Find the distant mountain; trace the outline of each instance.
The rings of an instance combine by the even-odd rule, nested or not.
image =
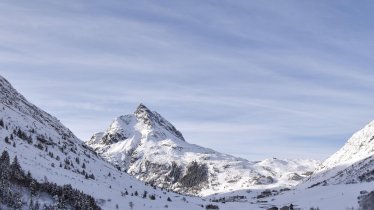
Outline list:
[[[348,184],[374,181],[374,120],[352,136],[342,148],[321,164],[321,165],[315,172],[315,174],[308,179],[304,184],[311,186],[335,184]]]
[[[174,126],[159,114],[149,109],[141,103],[133,114],[126,115],[116,118],[105,132],[94,134],[86,144],[106,160],[140,180],[146,183],[178,192],[196,195],[207,195],[220,192],[226,192],[234,190],[252,188],[288,187],[296,185],[303,179],[309,176],[320,162],[311,160],[285,160],[271,159],[260,162],[252,162],[244,159],[221,153],[186,142],[181,132],[177,130]]]
[[[30,209],[31,203],[39,202],[41,209],[45,203],[53,209],[85,209],[84,203],[86,198],[92,203],[91,196],[95,199],[91,206],[99,205],[103,209],[147,209],[151,208],[156,209],[166,208],[175,209],[187,208],[192,209],[199,205],[208,204],[199,198],[189,198],[181,200],[177,194],[148,186],[125,173],[121,172],[115,167],[98,156],[57,119],[29,102],[21,94],[17,92],[7,80],[0,76],[0,152],[4,151],[10,155],[8,159],[13,160],[17,155],[19,167],[12,166],[11,168],[3,165],[4,161],[0,159],[0,209]],[[159,122],[170,134],[180,138],[179,134],[164,122]],[[35,187],[37,194],[29,196]],[[10,176],[6,174],[15,174],[14,170],[19,174]],[[114,138],[107,139],[115,142]],[[8,201],[12,202],[9,208]],[[23,172],[19,173],[21,167]]]

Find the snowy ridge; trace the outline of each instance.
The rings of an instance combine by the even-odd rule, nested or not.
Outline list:
[[[352,135],[352,136],[342,148],[322,163],[313,176],[304,183],[310,186],[334,184],[349,184],[362,182],[366,182],[374,180],[374,142],[374,121],[372,121],[362,129]]]
[[[0,101],[2,105],[16,113],[12,116],[20,115],[22,119],[14,119],[19,123],[27,124],[28,119],[26,118],[31,118],[41,125],[38,127],[41,129],[45,129],[45,127],[52,128],[54,135],[60,135],[74,142],[77,139],[72,132],[60,123],[58,119],[50,115],[27,101],[22,95],[18,93],[6,79],[0,76]],[[80,143],[80,141],[76,141],[75,143]]]
[[[374,121],[372,121],[362,129],[354,134],[341,149],[334,154],[323,163],[323,169],[327,169],[341,165],[346,164],[344,165],[349,165],[356,162],[373,155],[374,153]]]
[[[283,161],[275,159],[257,163],[217,152],[213,150],[187,143],[180,132],[170,123],[157,113],[150,110],[141,103],[133,114],[121,116],[115,119],[109,127],[106,132],[96,134],[86,143],[102,157],[142,181],[178,192],[192,194],[207,195],[219,192],[227,192],[240,189],[252,188],[285,187],[294,186],[311,173],[319,163],[315,161]]]
[[[266,159],[256,164],[265,168],[266,168],[274,174],[280,182],[285,183],[289,183],[290,187],[296,185],[306,177],[310,176],[315,169],[320,163],[320,161],[314,160],[301,159],[293,160],[282,160],[275,158],[270,159]]]

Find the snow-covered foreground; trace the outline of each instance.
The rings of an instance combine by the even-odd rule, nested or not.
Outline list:
[[[316,187],[309,189],[302,188],[300,189],[298,188],[292,191],[274,198],[275,199],[272,204],[280,206],[292,203],[299,207],[303,209],[310,209],[310,207],[319,207],[319,209],[324,210],[353,209],[351,208],[358,209],[358,201],[357,199],[361,191],[365,190],[371,192],[374,188],[374,182],[369,183],[349,184],[337,185],[333,185]]]
[[[360,194],[360,191],[365,190],[370,191],[374,189],[374,183],[366,183],[362,184],[340,185],[325,186],[317,187],[309,189],[296,189],[276,196],[261,200],[267,202],[262,204],[253,201],[237,203],[233,203],[219,204],[221,210],[227,210],[234,209],[241,210],[248,209],[255,210],[260,209],[269,208],[273,206],[277,206],[278,208],[292,204],[297,208],[300,208],[304,210],[308,210],[312,207],[317,208],[317,207],[321,210],[335,210],[358,209],[358,202],[357,198]]]
[[[286,192],[282,192],[277,195],[258,199],[257,196],[262,194],[263,190],[243,190],[227,193],[213,195],[206,197],[207,200],[212,199],[216,199],[224,197],[229,198],[237,196],[245,196],[245,199],[240,199],[236,202],[216,203],[221,210],[245,210],[249,209],[254,210],[267,209],[274,206],[279,208],[293,204],[295,208],[299,208],[304,210],[308,210],[313,207],[322,210],[336,210],[359,209],[358,200],[361,191],[371,192],[374,188],[374,182],[369,183],[347,184],[337,185],[321,186],[310,188],[297,187]]]

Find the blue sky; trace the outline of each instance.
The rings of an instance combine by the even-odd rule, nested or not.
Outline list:
[[[290,158],[313,158],[324,159],[341,147],[352,134],[374,118],[374,85],[373,66],[374,42],[373,1],[249,1],[199,0],[177,1],[71,0],[60,1],[42,0],[31,1],[23,0],[6,0],[0,2],[0,74],[5,77],[32,102],[57,117],[79,137],[86,140],[94,133],[106,129],[114,117],[133,112],[140,102],[160,113],[178,128],[189,142],[212,148],[216,150],[254,160],[271,157]]]

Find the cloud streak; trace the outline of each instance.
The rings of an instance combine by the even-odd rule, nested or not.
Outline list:
[[[34,103],[59,118],[81,138],[86,140],[95,132],[104,130],[114,117],[133,112],[138,103],[142,102],[163,115],[180,129],[190,142],[251,159],[258,159],[275,156],[284,157],[324,158],[339,148],[351,134],[373,118],[374,114],[372,93],[374,89],[374,77],[371,73],[374,38],[374,31],[371,22],[373,3],[322,1],[305,2],[286,0],[280,5],[262,1],[158,1],[89,1],[71,0],[59,2],[41,0],[31,1],[0,1],[0,73],[13,83],[15,87]]]

